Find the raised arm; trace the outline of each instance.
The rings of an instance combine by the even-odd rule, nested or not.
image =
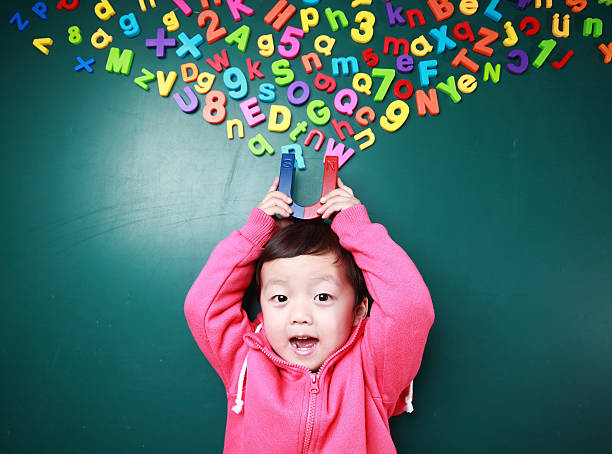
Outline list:
[[[243,342],[243,335],[254,330],[246,313],[242,308],[242,298],[252,279],[256,261],[260,256],[266,242],[278,229],[274,219],[258,208],[254,206],[245,225],[239,230],[234,230],[214,248],[207,262],[187,294],[184,308],[187,321],[192,334],[201,350],[222,379],[227,389],[229,384],[234,382],[238,374],[247,349]],[[244,348],[244,356],[240,353]]]
[[[332,228],[338,235],[342,246],[352,253],[357,264],[362,269],[369,292],[374,300],[364,334],[364,350],[368,356],[367,361],[374,365],[377,382],[383,398],[391,413],[401,393],[405,392],[419,369],[428,334],[434,320],[434,313],[430,293],[414,263],[402,248],[391,239],[384,225],[371,222],[364,205],[360,204],[346,209],[337,214],[332,223]]]

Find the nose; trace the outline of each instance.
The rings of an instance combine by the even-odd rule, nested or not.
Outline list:
[[[291,324],[312,324],[312,316],[310,306],[307,302],[302,302],[294,301],[290,315],[290,320]]]

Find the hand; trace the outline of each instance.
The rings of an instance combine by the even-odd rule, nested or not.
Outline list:
[[[322,206],[317,209],[317,213],[320,213],[322,218],[325,219],[331,216],[336,212],[340,212],[350,207],[362,203],[358,199],[354,197],[352,189],[345,185],[338,176],[337,183],[338,188],[331,191],[320,199]]]
[[[282,192],[277,190],[279,181],[279,176],[277,176],[272,184],[263,200],[257,205],[257,207],[272,217],[281,229],[292,222],[288,218],[293,212],[289,206],[292,202],[292,199],[287,195]],[[281,215],[282,219],[277,219],[275,215]]]

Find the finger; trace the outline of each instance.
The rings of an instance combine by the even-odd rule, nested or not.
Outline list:
[[[345,206],[345,201],[341,200],[337,200],[334,202],[329,202],[317,210],[318,213],[321,209],[320,213],[322,217],[322,218],[326,218],[330,216],[334,211],[338,211],[342,209],[341,208]]]
[[[273,183],[269,189],[268,192],[269,193],[273,191],[277,188],[279,180],[279,176],[276,176],[276,177],[273,182]]]
[[[352,195],[343,188],[336,188],[328,193],[320,199],[321,203],[329,203],[329,202],[337,197],[348,197]]]
[[[342,181],[339,176],[338,179],[338,186],[346,191],[352,196],[354,195],[352,189],[342,182]]]
[[[278,211],[277,212],[280,216],[286,217],[290,216],[293,212],[289,205],[288,205],[281,200],[276,200],[274,203],[274,208],[275,206]]]
[[[271,198],[277,199],[282,201],[288,204],[292,204],[292,200],[290,196],[281,191],[276,191],[272,193],[271,194]]]

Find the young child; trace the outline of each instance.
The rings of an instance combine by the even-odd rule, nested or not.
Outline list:
[[[405,411],[412,412],[412,382],[419,368],[434,314],[430,294],[417,269],[403,249],[390,238],[384,226],[370,221],[365,207],[338,177],[338,187],[321,199],[322,206],[318,211],[322,219],[289,221],[291,198],[278,190],[278,176],[261,203],[252,209],[244,227],[234,231],[217,245],[187,295],[185,313],[189,327],[198,345],[223,381],[228,400],[224,453],[322,453],[326,454],[395,453],[396,449],[390,435],[388,419]],[[242,298],[254,275],[262,312],[251,322],[242,307]],[[368,290],[374,302],[368,317]],[[331,225],[323,219],[333,218]]]

